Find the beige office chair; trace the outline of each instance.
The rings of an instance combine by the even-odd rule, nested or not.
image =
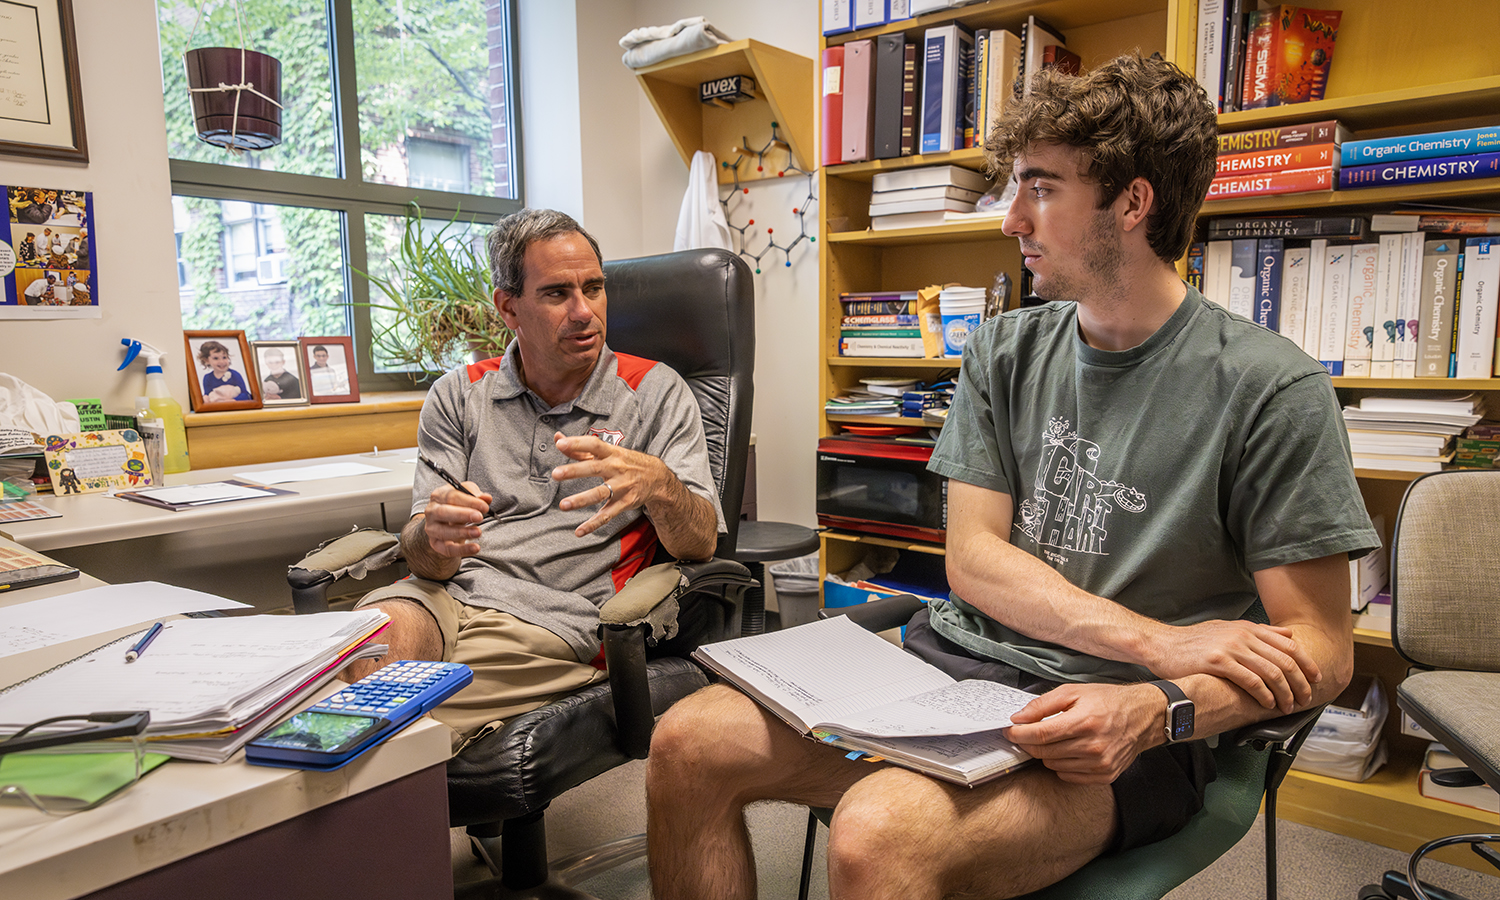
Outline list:
[[[1403,658],[1426,671],[1409,676],[1397,689],[1397,704],[1469,766],[1478,781],[1500,791],[1500,602],[1495,598],[1500,567],[1500,531],[1494,522],[1500,506],[1500,470],[1455,470],[1422,476],[1410,484],[1401,506],[1393,535],[1391,569],[1393,645]],[[1462,843],[1500,870],[1500,854],[1486,844],[1500,843],[1500,833],[1478,833],[1441,838],[1424,844],[1411,855],[1405,872],[1388,871],[1379,885],[1366,886],[1358,895],[1363,900],[1414,898],[1418,900],[1455,900],[1454,895],[1418,881],[1416,871],[1422,857],[1441,847]]]

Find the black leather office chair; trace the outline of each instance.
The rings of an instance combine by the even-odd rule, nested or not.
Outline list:
[[[1277,896],[1275,818],[1276,791],[1323,710],[1321,706],[1221,734],[1214,755],[1219,777],[1209,786],[1203,809],[1181,831],[1161,841],[1115,855],[1098,858],[1056,884],[1027,895],[1020,900],[1157,900],[1203,869],[1236,844],[1254,823],[1264,797],[1266,824],[1266,898],[1272,900]],[[822,610],[819,615],[846,614],[868,630],[879,631],[904,625],[922,604],[912,595],[897,595],[850,607]],[[806,900],[810,884],[812,855],[818,822],[828,823],[832,810],[809,810],[799,900]],[[1246,617],[1266,621],[1258,603]]]
[[[1500,535],[1493,521],[1500,498],[1500,470],[1452,471],[1424,475],[1410,484],[1399,511],[1392,542],[1391,580],[1393,645],[1405,660],[1426,670],[1409,676],[1397,689],[1397,704],[1465,763],[1482,782],[1500,792],[1500,607],[1494,599],[1495,565],[1500,556]],[[1359,898],[1416,898],[1420,900],[1455,900],[1455,895],[1418,881],[1416,871],[1421,858],[1440,847],[1463,843],[1500,870],[1500,854],[1486,844],[1500,843],[1500,833],[1478,833],[1441,838],[1424,844],[1411,855],[1405,872],[1387,871],[1381,883],[1361,889]]]
[[[702,411],[712,471],[729,529],[720,539],[715,560],[706,563],[656,566],[640,574],[600,612],[610,679],[510,721],[506,727],[467,746],[448,766],[450,821],[467,827],[477,852],[497,875],[497,881],[459,887],[462,897],[586,897],[571,886],[596,872],[644,854],[644,836],[630,838],[552,866],[547,858],[543,811],[556,796],[629,760],[646,757],[654,718],[671,704],[708,683],[704,673],[685,656],[696,644],[738,635],[741,597],[751,581],[745,566],[727,559],[735,546],[749,446],[754,350],[754,299],[751,273],[739,256],[720,250],[699,250],[605,263],[609,345],[615,350],[667,363],[686,379]],[[289,572],[299,613],[326,607],[326,589],[341,575],[360,577],[394,558],[394,535],[359,532],[338,540],[355,546],[349,554],[330,544],[311,554]],[[648,634],[669,620],[681,627],[671,639]],[[664,596],[679,601],[680,614],[660,601]]]

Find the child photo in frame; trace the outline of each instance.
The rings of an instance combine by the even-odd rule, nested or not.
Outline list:
[[[294,341],[253,341],[252,346],[258,372],[263,403],[265,407],[305,405],[309,402],[306,386],[307,380],[298,343]]]
[[[184,331],[184,337],[187,357],[193,374],[189,381],[193,411],[197,412],[262,408],[260,384],[252,364],[244,331],[218,331]]]
[[[350,402],[359,400],[357,380],[353,363],[354,357],[351,337],[345,336],[301,337],[298,341],[307,374],[306,386],[311,403]]]

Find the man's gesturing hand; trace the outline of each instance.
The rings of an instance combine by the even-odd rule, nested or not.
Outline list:
[[[1166,626],[1154,642],[1146,665],[1158,677],[1172,679],[1197,674],[1221,676],[1243,689],[1266,709],[1279,708],[1284,714],[1310,702],[1313,685],[1322,680],[1321,670],[1308,652],[1295,641],[1290,628],[1242,621],[1213,620],[1188,626]]]
[[[602,485],[566,497],[558,503],[561,509],[570,510],[602,504],[598,512],[574,531],[577,536],[582,537],[598,529],[615,516],[627,510],[645,506],[664,492],[669,481],[676,480],[661,460],[650,455],[612,445],[592,436],[568,437],[559,432],[553,436],[558,449],[575,462],[556,467],[551,474],[556,482],[594,476],[602,480]]]
[[[1140,752],[1157,743],[1151,736],[1153,729],[1159,733],[1163,706],[1161,691],[1150,685],[1064,684],[1036,698],[1011,717],[1014,724],[1005,730],[1006,737],[1069,783],[1111,784],[1133,761]]]
[[[463,493],[446,484],[441,485],[433,490],[423,514],[422,527],[429,547],[439,556],[454,559],[478,554],[480,550],[477,540],[480,534],[478,524],[488,512],[493,498],[472,482],[462,482],[472,495]]]

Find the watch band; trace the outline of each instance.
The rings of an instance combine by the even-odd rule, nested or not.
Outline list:
[[[1166,696],[1170,704],[1171,703],[1183,702],[1188,700],[1185,694],[1175,683],[1165,680],[1156,680],[1149,683],[1162,691]]]

